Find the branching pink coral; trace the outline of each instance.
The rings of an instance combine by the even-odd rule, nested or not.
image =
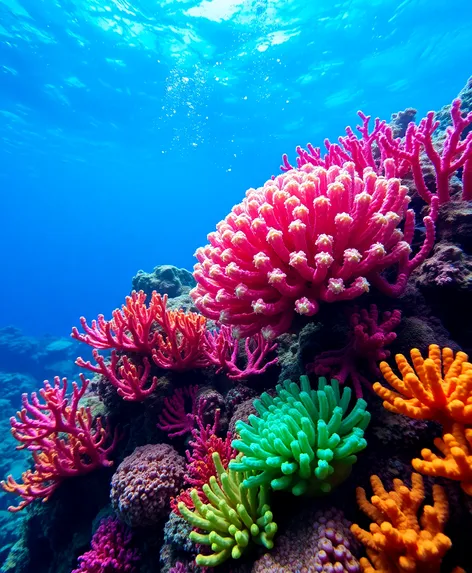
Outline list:
[[[125,354],[121,357],[114,351],[112,351],[110,361],[107,363],[95,348],[92,353],[97,365],[93,365],[90,361],[85,361],[80,357],[76,360],[76,364],[80,367],[102,375],[116,388],[118,393],[124,400],[131,401],[142,401],[147,397],[154,392],[158,385],[159,381],[156,376],[149,378],[151,366],[147,357],[141,358],[144,366],[136,365]],[[121,358],[121,366],[119,363]]]
[[[430,112],[416,125],[412,122],[408,126],[404,139],[393,137],[391,126],[376,118],[373,130],[369,133],[368,126],[371,118],[358,111],[362,123],[357,129],[361,135],[360,140],[349,126],[345,129],[347,135],[339,138],[339,144],[324,140],[327,152],[323,157],[320,149],[308,144],[307,150],[297,146],[297,167],[308,164],[328,168],[333,165],[341,166],[348,161],[353,161],[360,176],[366,167],[372,168],[378,175],[383,174],[383,164],[386,159],[394,159],[395,171],[393,176],[403,178],[408,172],[412,172],[417,192],[424,201],[430,204],[436,195],[441,205],[450,200],[449,180],[460,168],[464,166],[462,199],[472,200],[472,179],[470,175],[472,168],[472,131],[461,140],[462,134],[472,123],[472,112],[463,115],[461,111],[461,99],[455,99],[452,103],[450,111],[452,124],[446,131],[444,142],[440,143],[434,140],[434,134],[440,122],[435,119],[435,112]],[[434,166],[436,178],[436,193],[432,193],[427,187],[421,165],[421,155],[423,151]],[[285,153],[283,160],[282,171],[287,171],[293,168]]]
[[[185,480],[191,487],[191,489],[195,489],[202,500],[206,498],[202,488],[203,485],[209,483],[210,477],[216,475],[216,470],[212,456],[215,452],[219,454],[221,462],[224,468],[227,468],[231,459],[235,458],[238,452],[231,446],[233,435],[228,431],[224,439],[216,435],[218,430],[220,410],[216,410],[213,424],[203,425],[203,415],[195,416],[195,426],[192,430],[192,439],[189,443],[191,450],[186,450],[187,464],[187,469]],[[172,509],[178,514],[178,503],[182,502],[189,508],[195,507],[188,491],[188,489],[182,491],[171,503]]]
[[[351,311],[350,320],[350,330],[347,345],[341,349],[323,352],[306,368],[320,376],[328,376],[336,379],[343,385],[349,377],[354,387],[357,397],[362,397],[362,385],[372,390],[372,383],[358,370],[364,366],[376,379],[380,374],[377,364],[390,356],[390,352],[385,348],[395,340],[396,336],[394,330],[399,324],[401,320],[401,311],[384,312],[380,323],[377,305],[371,305],[369,310],[355,308]]]
[[[146,302],[146,294],[142,291],[134,292],[126,298],[126,304],[112,312],[112,318],[109,322],[101,315],[89,325],[83,316],[80,320],[84,333],[80,333],[75,326],[71,332],[72,337],[89,345],[96,349],[114,349],[118,351],[141,353],[151,357],[156,365],[161,368],[180,371],[195,368],[200,368],[210,365],[205,352],[206,317],[196,313],[167,309],[167,295],[162,296],[154,291],[147,307]]]
[[[197,488],[201,488],[209,479],[212,475],[216,475],[212,454],[215,452],[219,453],[223,467],[227,468],[231,459],[235,458],[238,452],[231,445],[233,437],[229,431],[224,439],[220,438],[216,434],[219,422],[219,411],[217,411],[214,424],[204,426],[200,417],[197,421],[197,425],[192,431],[192,439],[189,443],[191,450],[186,450],[187,464],[187,471],[186,480],[188,484]]]
[[[268,354],[275,351],[278,345],[267,340],[259,333],[245,339],[244,345],[246,360],[246,364],[242,369],[237,365],[239,352],[240,341],[233,337],[230,327],[223,325],[216,331],[208,331],[206,336],[207,344],[207,355],[210,359],[218,368],[217,372],[225,372],[230,379],[235,380],[243,380],[251,376],[262,374],[271,366],[277,363],[278,358],[276,357],[269,361],[265,361]]]
[[[140,556],[137,550],[131,548],[132,538],[131,532],[126,526],[116,519],[110,518],[102,520],[97,530],[94,534],[91,543],[91,549],[83,555],[79,557],[79,567],[71,573],[134,573],[138,570],[135,565],[140,560]]]
[[[195,417],[197,410],[197,403],[196,399],[199,387],[196,385],[176,389],[172,396],[165,398],[163,411],[159,419],[158,428],[167,433],[170,438],[181,436],[192,431],[195,424]]]
[[[34,468],[23,473],[21,483],[17,483],[11,475],[1,484],[4,490],[21,496],[24,500],[16,507],[10,507],[9,511],[19,511],[37,499],[47,501],[52,493],[65,478],[88,473],[100,467],[108,467],[113,464],[108,458],[117,441],[117,433],[109,446],[104,445],[109,441],[109,430],[102,425],[100,417],[94,420],[90,408],[80,407],[79,402],[86,391],[89,381],[81,374],[81,387],[72,382],[72,396],[68,396],[68,379],[56,377],[52,385],[48,380],[38,394],[34,391],[29,399],[27,394],[22,395],[23,409],[10,419],[13,435],[20,443],[17,449],[27,449],[33,452]]]
[[[96,349],[114,349],[124,351],[140,352],[150,354],[157,343],[159,333],[154,327],[161,310],[161,297],[154,292],[148,307],[145,303],[146,295],[143,291],[134,292],[126,298],[126,302],[121,309],[117,309],[112,312],[112,319],[108,322],[101,313],[96,320],[92,320],[90,327],[84,317],[79,318],[85,334],[79,333],[77,328],[73,327],[71,336],[76,339],[89,345]]]
[[[362,179],[356,174],[354,163],[345,163],[342,168],[334,165],[328,169],[307,164],[278,176],[260,188],[248,190],[245,197],[208,237],[211,244],[197,250],[194,275],[198,285],[191,293],[199,310],[211,319],[236,327],[236,334],[246,337],[261,331],[269,338],[288,331],[294,312],[310,316],[318,313],[319,303],[354,299],[368,291],[371,284],[384,293],[396,297],[403,292],[410,274],[428,255],[434,243],[434,223],[437,213],[437,200],[433,197],[430,214],[423,219],[426,231],[423,245],[413,258],[411,246],[415,230],[415,216],[413,210],[407,208],[410,198],[398,179],[391,177],[396,170],[394,160],[385,160],[385,177],[378,176],[372,169],[365,168]],[[382,272],[396,267],[397,273],[393,283],[388,282]]]
[[[300,145],[296,149],[297,155],[296,166],[290,164],[286,153],[282,158],[283,164],[280,169],[284,172],[308,164],[328,169],[332,166],[342,166],[347,162],[353,162],[358,175],[362,176],[365,168],[370,168],[378,175],[384,175],[384,160],[395,157],[390,147],[385,146],[383,137],[392,132],[385,120],[375,119],[373,129],[369,134],[369,125],[371,118],[359,110],[358,115],[363,123],[355,127],[362,137],[358,138],[350,126],[346,127],[346,135],[338,138],[338,143],[332,143],[326,138],[324,142],[327,152],[323,157],[320,148],[315,148],[310,142],[304,150]],[[409,162],[402,158],[400,162],[396,162],[394,176],[402,178],[409,171]]]
[[[210,364],[205,352],[206,318],[198,313],[168,310],[165,307],[167,299],[166,296],[159,300],[161,308],[159,322],[160,332],[157,338],[157,344],[152,350],[152,358],[155,364],[161,368],[181,371],[196,368],[204,368]]]

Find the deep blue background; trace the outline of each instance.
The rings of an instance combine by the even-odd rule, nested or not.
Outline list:
[[[0,291],[0,326],[13,323],[31,334],[67,335],[82,313],[90,319],[102,312],[108,317],[129,291],[132,276],[140,269],[151,270],[155,265],[167,263],[192,268],[194,251],[250,186],[257,186],[278,170],[281,153],[288,152],[293,159],[296,144],[321,144],[325,136],[333,139],[343,133],[346,124],[355,124],[357,109],[387,118],[394,112],[412,105],[422,114],[450,102],[472,73],[472,3],[468,0],[447,3],[442,0],[357,0],[334,3],[330,0],[167,0],[0,0],[0,226],[1,256]]]

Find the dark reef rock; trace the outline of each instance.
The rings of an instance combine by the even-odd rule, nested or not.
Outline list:
[[[99,511],[109,504],[109,486],[111,471],[107,469],[98,471],[87,476],[71,479],[63,483],[47,504],[34,504],[26,510],[20,533],[21,537],[14,545],[0,571],[2,573],[69,573],[77,565],[77,557],[89,548],[93,522]]]
[[[418,348],[421,352],[425,354],[430,344],[437,344],[442,347],[450,347],[456,351],[461,349],[451,338],[449,334],[442,326],[440,322],[432,319],[422,318],[418,316],[411,316],[409,317],[404,317],[401,322],[397,331],[397,338],[392,344],[390,348],[392,355],[399,353],[403,353],[409,356],[409,351],[413,348]]]
[[[235,426],[236,422],[240,420],[247,423],[249,415],[253,414],[257,414],[255,407],[253,406],[254,398],[251,398],[237,405],[231,418],[229,424],[228,431],[234,434],[236,433]]]
[[[452,338],[460,344],[466,352],[470,353],[472,349],[472,305],[470,301],[472,290],[472,203],[462,201],[452,201],[441,208],[437,223],[437,242],[431,254],[413,274],[411,280],[420,291],[434,314],[451,334]]]
[[[472,289],[472,256],[467,254],[457,244],[442,242],[436,244],[429,258],[422,264],[420,268],[415,274],[415,281],[417,286],[424,291],[430,289],[437,291],[444,290],[448,291],[448,295],[452,295],[453,291],[463,291],[470,292]]]
[[[457,97],[461,99],[462,103],[461,107],[462,111],[466,113],[472,111],[472,75],[467,81],[465,86],[459,93]],[[450,113],[451,104],[447,104],[440,109],[436,114],[436,119],[440,122],[438,130],[444,132],[448,127],[452,125]],[[463,132],[463,138],[472,129],[471,125]]]
[[[391,118],[390,125],[392,129],[392,134],[394,138],[401,138],[405,136],[406,130],[410,122],[414,122],[416,118],[417,110],[413,108],[406,108],[405,110],[392,114]]]
[[[161,294],[166,294],[171,298],[175,298],[188,293],[196,284],[191,272],[185,269],[181,269],[171,265],[162,265],[155,267],[151,274],[140,269],[132,280],[132,289],[138,291],[143,290],[149,297],[154,290]]]
[[[436,223],[437,241],[440,243],[452,243],[461,247],[468,254],[472,254],[472,203],[460,200],[456,201],[451,201],[440,208],[438,219]]]
[[[190,524],[181,517],[172,511],[164,527],[164,543],[160,551],[160,555],[161,573],[167,573],[179,562],[184,563],[188,570],[197,573],[202,569],[194,565],[196,553],[198,553],[196,545],[189,540],[189,535],[193,528]]]

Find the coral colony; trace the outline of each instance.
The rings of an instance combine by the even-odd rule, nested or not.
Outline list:
[[[430,260],[441,218],[452,204],[457,210],[472,199],[472,111],[462,111],[460,98],[449,107],[448,127],[443,127],[432,112],[397,138],[391,124],[360,114],[359,135],[349,127],[337,143],[325,142],[326,152],[312,146],[298,148],[295,166],[284,155],[281,173],[247,195],[208,236],[209,244],[197,250],[192,296],[197,312],[173,306],[165,293],[134,291],[108,321],[103,315],[72,330],[72,337],[92,348],[92,360],[77,358],[77,366],[94,374],[92,383],[81,374],[79,384],[58,378],[23,399],[23,408],[10,420],[14,438],[32,454],[32,466],[17,480],[9,475],[2,487],[17,497],[9,511],[34,514],[40,500],[52,508],[66,484],[79,483],[76,476],[101,475],[110,491],[109,503],[99,505],[84,529],[91,545],[77,544],[69,572],[207,571],[300,572],[431,573],[472,567],[472,561],[455,551],[454,520],[448,505],[472,495],[472,364],[462,350],[428,342],[420,349],[407,347],[411,358],[396,353],[396,369],[387,359],[409,336],[397,334],[411,315],[404,293],[418,270]],[[396,474],[384,469],[390,463],[388,447],[369,457],[369,439],[384,420],[400,417],[430,424],[430,442],[415,450]],[[345,344],[304,358],[300,354],[302,331],[318,322],[332,324],[340,308],[348,315]],[[301,514],[297,500],[306,499]],[[295,361],[304,368],[297,375]]]

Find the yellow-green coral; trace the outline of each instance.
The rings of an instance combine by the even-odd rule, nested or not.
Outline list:
[[[238,559],[252,542],[263,545],[268,549],[273,548],[273,539],[278,527],[273,521],[273,516],[267,503],[268,488],[264,486],[249,490],[242,488],[242,482],[251,476],[254,472],[236,472],[230,469],[225,470],[222,464],[218,453],[214,453],[212,457],[218,474],[210,478],[209,483],[204,485],[202,489],[209,502],[203,503],[195,489],[190,493],[195,509],[191,510],[182,501],[177,505],[182,516],[194,527],[206,533],[193,531],[190,535],[191,540],[197,544],[210,545],[213,553],[208,555],[198,554],[196,560],[197,565],[205,567],[215,567],[229,558]]]

